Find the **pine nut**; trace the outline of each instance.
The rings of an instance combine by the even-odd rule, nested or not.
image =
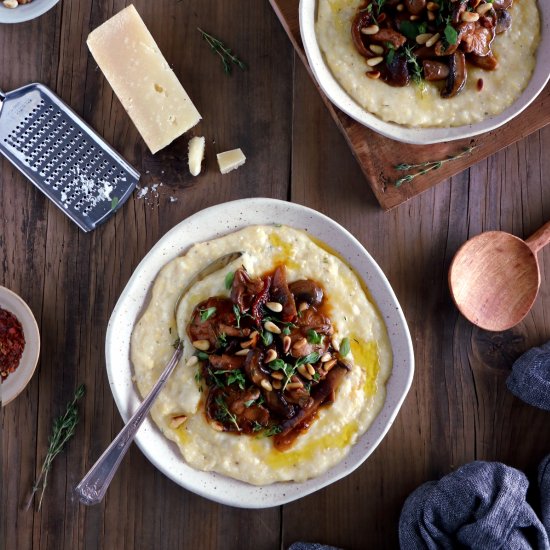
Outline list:
[[[187,415],[179,415],[172,417],[172,418],[170,422],[170,427],[174,429],[176,429],[182,425],[187,419]]]
[[[493,7],[491,3],[484,3],[486,4],[482,4],[477,7],[476,11],[480,16],[484,15],[492,9]]]
[[[436,16],[435,12],[431,11],[428,11],[427,13],[427,17],[429,21],[435,21],[437,16]]]
[[[305,365],[300,365],[300,367],[298,367],[298,371],[302,376],[308,380],[312,380],[312,376],[308,371],[308,370]]]
[[[378,33],[380,29],[377,25],[370,25],[370,26],[362,28],[360,33],[367,35],[373,35]]]
[[[425,43],[426,47],[431,47],[441,38],[440,33],[436,33]]]
[[[278,372],[273,372],[271,375],[272,378],[276,380],[281,380],[284,378],[284,374],[282,372],[276,371]]]
[[[266,379],[262,379],[260,383],[260,384],[266,391],[271,392],[273,389],[272,384]]]
[[[324,363],[332,359],[332,355],[328,352],[324,354],[323,354],[320,359],[321,362]]]
[[[275,334],[281,334],[281,329],[271,321],[266,321],[264,324],[264,328],[268,331]]]
[[[210,343],[208,340],[202,339],[201,340],[197,340],[192,342],[192,345],[197,349],[201,351],[207,351],[210,347]]]
[[[466,11],[461,14],[461,20],[465,22],[474,22],[478,21],[480,16],[477,12],[470,12]]]
[[[416,21],[422,18],[418,15],[411,15],[409,19],[412,21]]]
[[[283,338],[283,349],[285,354],[288,354],[291,344],[291,340],[290,336],[286,335]]]
[[[249,348],[255,342],[251,339],[240,343],[241,348]]]
[[[272,311],[277,313],[282,311],[283,309],[283,305],[277,302],[268,302],[264,305],[266,305],[266,307]]]
[[[403,4],[399,4],[396,6],[396,10],[399,12],[402,12],[404,10],[405,6]]]
[[[382,46],[374,44],[373,44],[369,46],[369,49],[374,53],[378,55],[382,55],[384,53],[384,49]]]
[[[274,380],[272,384],[273,389],[278,390],[280,390],[282,387],[282,382],[279,380]]]
[[[198,363],[198,357],[194,356],[192,356],[187,360],[186,365],[188,367],[192,367]]]
[[[4,0],[3,3],[3,5],[7,8],[14,9],[12,8],[17,8],[18,6],[19,5],[17,0]]]
[[[327,372],[328,372],[336,365],[337,361],[336,359],[332,359],[332,360],[324,364],[323,367],[326,373]]]
[[[250,349],[241,349],[234,354],[237,356],[246,356],[248,354],[249,350]]]
[[[299,306],[298,311],[302,312],[309,308],[309,304],[306,302],[301,302]]]
[[[372,79],[378,79],[381,75],[380,71],[376,70],[372,71],[370,71],[366,73],[367,77],[371,78]]]
[[[436,2],[428,2],[426,6],[427,10],[430,11],[438,11],[440,7]]]
[[[433,37],[433,33],[424,33],[416,36],[416,40],[417,44],[421,45],[425,44]]]
[[[295,382],[287,384],[286,389],[290,390],[302,388],[303,386],[303,384],[298,382]]]
[[[340,350],[340,345],[335,336],[331,341],[331,344],[335,351],[339,352]]]
[[[385,59],[381,56],[377,56],[379,57],[374,57],[367,60],[367,65],[373,67],[377,65],[383,61]]]
[[[277,358],[277,354],[276,350],[272,349],[269,349],[266,354],[265,359],[265,363],[269,363],[271,362]]]
[[[211,421],[211,425],[216,431],[223,432],[224,430],[224,428],[222,424],[216,421],[212,422]]]
[[[311,364],[307,364],[306,367],[308,371],[308,373],[312,375],[312,377],[315,373],[316,372],[314,368]]]

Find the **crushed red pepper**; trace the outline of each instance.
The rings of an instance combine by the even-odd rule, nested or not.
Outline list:
[[[25,345],[25,339],[22,326],[17,317],[7,310],[0,308],[0,378],[2,382],[7,378],[9,374],[15,371],[19,365],[20,361]]]

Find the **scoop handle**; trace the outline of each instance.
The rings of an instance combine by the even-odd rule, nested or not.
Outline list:
[[[535,255],[540,249],[550,243],[550,221],[545,224],[525,241]]]

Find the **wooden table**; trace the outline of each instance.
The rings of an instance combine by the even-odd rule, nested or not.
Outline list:
[[[550,339],[550,250],[541,253],[542,290],[533,311],[522,324],[508,332],[494,334],[475,329],[454,309],[447,287],[447,269],[460,243],[484,230],[503,229],[525,237],[550,218],[550,128],[541,131],[390,212],[383,214],[266,0],[194,0],[134,1],[142,16],[205,119],[197,131],[209,137],[207,171],[195,180],[186,169],[186,138],[152,157],[85,48],[87,33],[126,4],[121,1],[67,0],[36,21],[0,28],[0,84],[5,91],[35,80],[51,86],[142,173],[142,185],[163,184],[143,198],[134,195],[115,217],[91,234],[84,234],[2,158],[0,162],[0,283],[21,294],[33,310],[42,332],[42,360],[26,392],[2,410],[4,471],[0,540],[8,549],[185,548],[283,549],[296,540],[320,541],[349,549],[397,548],[397,522],[404,499],[417,486],[474,459],[503,461],[533,474],[540,459],[550,451],[549,414],[523,404],[506,390],[505,381],[514,359],[525,350]],[[353,474],[322,491],[280,508],[251,512],[218,505],[187,492],[158,472],[134,445],[122,465],[103,504],[91,509],[78,504],[71,490],[122,426],[107,381],[104,356],[105,331],[112,308],[135,267],[157,240],[180,220],[209,205],[251,196],[267,196],[305,204],[327,214],[353,232],[384,269],[403,306],[413,337],[417,366],[412,389],[392,429],[368,461]],[[88,387],[76,436],[55,462],[42,511],[21,512],[21,506],[44,457],[52,419],[61,413],[76,386],[83,381]],[[226,77],[219,62],[199,36],[197,25],[224,39],[249,65],[249,71]],[[241,146],[249,158],[245,167],[224,177],[218,173],[213,152]]]

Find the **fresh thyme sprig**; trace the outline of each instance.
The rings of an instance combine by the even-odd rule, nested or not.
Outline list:
[[[247,70],[247,65],[234,54],[231,49],[226,46],[222,41],[207,33],[200,28],[196,28],[201,34],[204,40],[206,41],[213,51],[219,55],[222,61],[225,74],[231,74],[232,70],[232,64],[237,65],[242,70]]]
[[[396,187],[400,187],[403,184],[411,181],[415,178],[426,174],[431,171],[439,169],[445,164],[463,157],[472,152],[476,147],[476,145],[465,148],[460,154],[450,155],[445,159],[434,161],[428,161],[416,164],[412,164],[402,163],[394,166],[394,169],[400,171],[405,171],[412,170],[416,168],[420,168],[420,170],[397,179],[394,183]]]
[[[41,491],[38,509],[41,509],[42,502],[48,479],[48,474],[52,466],[53,461],[58,454],[62,452],[66,444],[74,434],[79,418],[77,403],[85,394],[85,385],[79,385],[71,402],[68,403],[65,413],[61,416],[55,419],[49,441],[48,449],[39,476],[33,485],[32,490],[26,504],[26,509],[30,509],[34,496],[37,491]]]

